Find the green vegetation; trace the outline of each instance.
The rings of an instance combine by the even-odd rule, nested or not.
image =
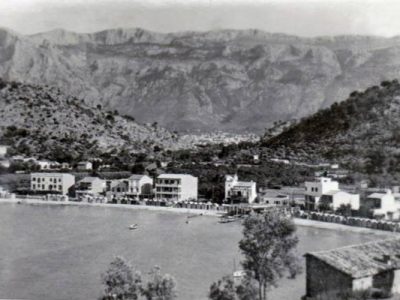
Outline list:
[[[380,86],[374,86],[367,89],[363,92],[353,91],[347,100],[340,103],[335,103],[329,108],[321,110],[315,114],[292,125],[277,136],[264,139],[261,146],[269,149],[269,153],[274,153],[284,157],[299,161],[311,161],[329,160],[334,161],[351,170],[356,174],[366,174],[374,184],[381,185],[390,184],[400,180],[400,156],[399,152],[400,142],[399,130],[400,126],[400,83],[396,80],[391,81],[383,81]]]
[[[101,276],[104,289],[102,300],[112,300],[116,299],[123,300],[137,300],[141,299],[152,300],[172,300],[177,298],[176,283],[174,277],[168,274],[162,274],[160,268],[156,266],[151,271],[147,282],[145,284],[142,280],[142,276],[140,272],[133,269],[131,265],[122,257],[116,257],[110,264],[105,273]]]
[[[251,215],[244,220],[243,227],[243,238],[239,243],[239,247],[244,257],[242,264],[245,274],[240,284],[235,287],[233,281],[227,277],[211,285],[209,295],[209,299],[214,300],[242,300],[246,299],[263,300],[267,300],[267,290],[273,286],[277,286],[279,279],[286,275],[293,279],[301,270],[298,258],[295,251],[298,242],[298,238],[295,234],[296,228],[292,220],[288,218],[278,211],[272,211],[264,214]]]

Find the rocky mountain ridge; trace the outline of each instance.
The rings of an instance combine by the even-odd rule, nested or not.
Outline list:
[[[271,138],[266,136],[261,144],[273,153],[279,153],[284,157],[296,160],[317,161],[321,159],[337,162],[350,169],[365,174],[378,174],[396,177],[398,181],[400,175],[400,85],[397,79],[392,81],[383,81],[380,86],[373,86],[363,91],[355,91],[343,102],[334,104],[329,108],[321,110],[284,130],[281,134]]]
[[[65,161],[96,158],[105,153],[117,156],[121,153],[135,153],[142,152],[151,153],[155,150],[190,148],[194,146],[181,140],[179,136],[164,129],[155,124],[149,125],[139,124],[130,118],[123,117],[114,112],[105,111],[100,105],[93,107],[87,104],[81,99],[63,94],[58,88],[47,86],[40,86],[15,82],[7,82],[0,79],[0,138],[2,144],[10,145],[12,153],[51,159],[58,161]]]
[[[218,130],[238,132],[260,132],[280,120],[285,121],[304,117],[347,97],[351,91],[366,88],[387,79],[396,78],[400,70],[400,37],[389,38],[362,36],[349,36],[305,38],[281,34],[272,34],[257,30],[224,30],[208,32],[188,32],[164,34],[138,29],[113,29],[95,33],[83,34],[59,30],[28,36],[21,35],[2,29],[0,33],[0,76],[8,80],[57,86],[63,91],[85,100],[94,105],[100,104],[107,109],[117,110],[122,114],[132,116],[140,122],[155,122],[170,129],[184,131],[207,131]]]

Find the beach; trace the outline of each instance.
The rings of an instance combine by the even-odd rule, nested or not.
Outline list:
[[[176,214],[197,215],[219,217],[225,213],[224,211],[196,209],[188,208],[167,207],[161,206],[139,205],[118,204],[102,203],[91,203],[67,201],[63,202],[53,201],[47,201],[35,199],[22,199],[16,198],[14,199],[0,199],[0,203],[14,203],[32,205],[44,205],[67,206],[97,207],[111,208],[129,210],[135,210],[176,213]],[[335,223],[325,222],[300,218],[293,218],[294,222],[297,226],[301,226],[343,231],[350,231],[358,233],[368,233],[373,232],[377,234],[381,233],[397,235],[398,233],[393,233],[386,231],[376,229],[352,226]]]

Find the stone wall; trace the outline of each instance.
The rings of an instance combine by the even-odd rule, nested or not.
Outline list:
[[[324,262],[316,258],[311,255],[306,255],[306,297],[321,299],[327,299],[331,296],[341,292],[352,289],[352,277],[341,272],[330,266]]]

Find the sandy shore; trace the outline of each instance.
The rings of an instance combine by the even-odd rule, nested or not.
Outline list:
[[[69,202],[46,201],[33,199],[0,199],[0,203],[17,203],[33,205],[47,205],[70,206],[100,207],[139,210],[144,210],[166,212],[195,215],[213,216],[216,217],[220,216],[225,213],[221,211],[182,208],[166,207],[155,206],[137,205],[117,204],[95,203]],[[392,232],[368,228],[351,226],[334,223],[324,222],[306,219],[294,218],[294,223],[298,226],[315,227],[313,228],[344,231],[349,231],[363,233],[373,233],[379,235],[392,236],[400,234]]]
[[[159,211],[177,213],[184,214],[188,214],[214,216],[220,216],[225,213],[222,211],[211,210],[191,209],[186,208],[164,207],[158,206],[136,205],[118,204],[96,203],[74,202],[67,202],[47,201],[32,199],[0,199],[0,203],[17,203],[33,205],[47,205],[70,206],[75,206],[98,207],[103,207],[116,208],[136,210],[144,210]]]

